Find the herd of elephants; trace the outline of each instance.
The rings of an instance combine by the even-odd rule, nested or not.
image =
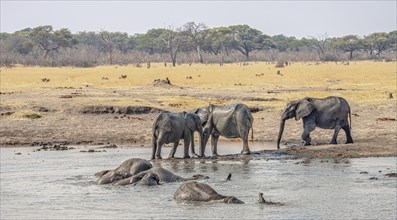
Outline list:
[[[248,143],[250,129],[253,139],[253,123],[254,119],[248,107],[241,103],[224,106],[209,105],[208,107],[199,108],[192,112],[182,112],[178,113],[166,112],[160,113],[153,123],[152,136],[153,149],[151,159],[161,159],[161,149],[164,144],[174,143],[168,158],[173,158],[180,140],[184,140],[184,158],[189,158],[189,145],[192,156],[197,157],[205,157],[205,148],[210,135],[212,155],[217,157],[217,143],[220,135],[227,138],[241,138],[243,142],[243,149],[240,154],[250,154]],[[174,198],[178,201],[221,201],[227,203],[245,203],[233,196],[224,196],[219,194],[207,184],[193,181],[209,177],[198,174],[188,178],[181,177],[162,167],[154,167],[149,160],[138,158],[133,158],[125,161],[115,169],[102,171],[95,174],[97,178],[97,184],[111,184],[122,186],[130,184],[151,186],[171,182],[183,182],[174,194]],[[325,129],[334,129],[334,133],[330,144],[336,144],[338,133],[342,128],[346,134],[346,143],[354,143],[350,133],[351,119],[351,113],[350,106],[344,98],[333,96],[321,99],[307,97],[302,99],[289,102],[282,113],[277,143],[277,147],[279,147],[286,119],[294,118],[298,120],[302,119],[304,131],[301,136],[307,146],[311,144],[310,132],[317,127]],[[197,130],[199,134],[199,154],[195,154],[194,143],[194,134]],[[270,204],[271,202],[265,201],[260,192],[259,197],[259,203]]]

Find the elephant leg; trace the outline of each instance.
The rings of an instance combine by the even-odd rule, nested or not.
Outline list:
[[[336,127],[335,125],[334,133],[331,141],[330,144],[337,144],[337,137],[339,132],[341,128],[341,126],[337,125]]]
[[[163,140],[161,139],[163,138],[159,138],[157,141],[157,145],[156,158],[158,159],[162,159],[161,154],[161,149],[164,144],[165,144]]]
[[[347,138],[346,144],[353,143],[353,139],[352,138],[350,129],[349,125],[346,125],[341,128],[345,131],[346,135],[346,140]]]
[[[219,138],[219,134],[215,133],[212,133],[211,136],[211,145],[212,155],[214,156],[218,156],[217,151],[217,143]]]
[[[190,158],[189,153],[189,146],[191,141],[190,134],[189,135],[185,135],[184,140],[184,154],[183,158],[185,159]]]
[[[249,155],[250,153],[249,144],[248,146],[248,141],[249,131],[245,134],[244,135],[243,139],[242,137],[243,143],[243,149],[241,153],[241,154],[245,155]]]
[[[314,130],[316,126],[314,118],[304,118],[303,121],[304,128],[304,132],[302,133],[301,137],[305,142],[305,146],[306,146],[311,144],[310,132]]]
[[[191,151],[192,157],[197,157],[199,156],[195,153],[194,138],[194,131],[192,131],[191,134],[191,144],[190,142],[191,146]]]
[[[151,158],[152,160],[155,159],[155,156],[157,148],[157,140],[153,140],[153,142],[152,154]]]
[[[174,156],[176,152],[177,146],[179,145],[179,141],[178,141],[174,143],[172,148],[169,154],[168,159],[173,158],[174,158]]]

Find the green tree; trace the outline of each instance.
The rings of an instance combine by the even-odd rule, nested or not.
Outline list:
[[[167,29],[161,28],[159,29],[152,29],[148,30],[145,34],[141,34],[137,35],[135,40],[136,42],[136,48],[147,52],[150,54],[159,53],[164,53],[166,49],[166,45],[163,40],[163,36],[165,36],[167,31]]]
[[[252,28],[247,25],[236,25],[228,27],[232,30],[233,36],[237,43],[236,49],[246,56],[246,60],[249,60],[250,51],[251,52],[255,50],[262,49],[263,47],[262,42],[263,44],[264,39],[262,35],[262,32],[258,30]]]
[[[73,45],[77,44],[77,41],[69,30],[65,28],[55,31],[53,30],[52,26],[46,25],[48,26],[40,26],[33,29],[29,34],[32,41],[35,46],[44,51],[44,59],[46,59],[49,53],[53,51],[57,52],[61,49],[71,48]]]
[[[353,57],[353,53],[356,51],[358,51],[364,48],[364,45],[362,40],[356,35],[349,35],[339,38],[335,38],[332,43],[335,48],[345,53],[349,53],[349,59],[351,60]]]
[[[375,56],[380,57],[381,53],[387,49],[390,45],[390,41],[388,39],[388,34],[384,32],[376,32],[364,37],[364,47],[366,51],[368,51],[371,56],[373,56],[375,51]]]

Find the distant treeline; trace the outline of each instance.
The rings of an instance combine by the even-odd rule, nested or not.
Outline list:
[[[50,66],[72,66],[89,67],[98,65],[129,64],[135,64],[155,62],[170,62],[174,66],[181,63],[226,63],[252,61],[339,61],[372,59],[387,60],[395,60],[397,49],[397,30],[388,33],[384,32],[378,32],[365,36],[349,35],[341,37],[330,38],[326,34],[299,39],[282,35],[269,36],[247,25],[236,25],[225,27],[218,27],[210,28],[202,23],[189,22],[178,28],[173,27],[152,29],[143,34],[130,35],[120,32],[111,32],[103,30],[96,32],[79,32],[74,34],[66,28],[54,30],[52,26],[41,26],[33,28],[28,28],[12,33],[0,33],[0,45],[1,53],[0,62],[1,66],[12,66],[16,64]]]

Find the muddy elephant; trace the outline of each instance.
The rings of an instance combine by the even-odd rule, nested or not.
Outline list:
[[[203,135],[203,129],[200,120],[198,116],[192,113],[188,113],[184,112],[178,113],[163,112],[156,118],[153,125],[152,134],[152,141],[153,147],[151,159],[161,159],[161,149],[164,144],[174,143],[168,158],[174,157],[177,147],[179,143],[180,139],[184,139],[184,158],[190,158],[189,153],[189,145],[191,145],[193,155],[195,155],[194,148],[194,132],[198,131],[199,135],[199,139],[200,147],[203,148],[202,143]]]
[[[296,100],[289,103],[287,105],[281,116],[281,120],[277,142],[277,148],[281,148],[279,146],[284,129],[286,119],[295,118],[298,122],[302,117],[304,130],[301,137],[305,142],[305,145],[310,145],[311,142],[310,133],[312,131],[317,127],[325,129],[334,129],[334,133],[330,144],[337,144],[337,137],[341,128],[346,132],[346,143],[354,143],[350,132],[351,126],[351,110],[347,101],[341,97],[330,96],[322,99],[306,97],[300,100]],[[350,124],[348,123],[350,118]]]
[[[174,194],[174,199],[178,201],[202,201],[204,202],[215,201],[227,203],[242,204],[244,204],[244,202],[233,196],[224,196],[217,193],[213,188],[208,185],[204,183],[199,183],[195,181],[189,181],[184,183],[178,188]]]
[[[205,108],[201,108],[197,109],[194,113],[200,117],[201,122],[204,126],[203,138],[203,142],[204,150],[210,135],[211,135],[211,146],[213,156],[219,155],[217,153],[217,144],[219,136],[223,136],[227,138],[241,138],[243,141],[243,147],[242,154],[250,154],[250,150],[248,144],[249,131],[253,128],[253,122],[254,120],[250,110],[246,105],[242,104],[235,104],[231,105],[225,106],[220,106],[210,105]],[[203,149],[201,153],[200,151],[200,156],[205,156]],[[253,129],[250,137],[253,139]]]
[[[200,174],[196,174],[190,177],[186,178],[179,176],[164,168],[160,167],[153,167],[153,168],[141,172],[135,175],[128,178],[124,179],[114,182],[113,186],[114,185],[123,185],[134,184],[139,183],[142,179],[148,175],[154,176],[154,177],[158,179],[158,182],[166,182],[164,183],[173,182],[180,182],[192,180],[208,179],[208,177]]]
[[[119,165],[116,169],[112,170],[104,170],[97,173],[94,175],[98,178],[96,182],[98,184],[105,184],[112,183],[119,180],[124,179],[139,173],[141,172],[152,168],[152,164],[148,161],[144,159],[137,158],[133,158],[125,161]]]

